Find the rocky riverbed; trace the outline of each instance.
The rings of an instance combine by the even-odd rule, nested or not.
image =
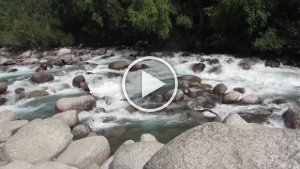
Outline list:
[[[10,53],[4,49],[0,49],[0,105],[0,169],[20,168],[95,169],[162,169],[226,168],[299,168],[298,153],[300,146],[296,129],[300,127],[300,68],[286,65],[278,60],[262,60],[258,58],[238,58],[227,55],[209,55],[178,52],[179,53],[161,52],[145,53],[126,48],[77,49],[63,48],[49,51],[39,52],[29,51],[22,53]],[[128,104],[121,90],[121,81],[124,71],[132,61],[145,55],[161,57],[170,63],[178,73],[179,89],[173,103],[167,108],[157,113],[145,113],[137,110]],[[170,91],[157,92],[140,102],[146,107],[161,104],[170,97]],[[165,71],[156,72],[152,70],[154,65],[150,62],[132,68],[130,73],[135,73],[144,69],[163,78]]]

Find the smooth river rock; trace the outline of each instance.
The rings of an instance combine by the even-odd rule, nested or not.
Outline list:
[[[8,87],[8,83],[5,81],[0,81],[0,94],[4,94],[7,90]]]
[[[62,122],[58,120],[53,118],[42,120],[40,119],[34,120],[25,126],[20,129],[16,134],[9,138],[7,142],[4,147],[5,152],[10,161],[18,160],[32,162],[37,162],[42,161],[51,160],[63,150],[64,150],[71,141],[73,137],[68,126]]]
[[[16,113],[11,111],[2,111],[4,112],[0,112],[0,123],[7,122],[8,121],[12,121],[16,119]]]
[[[62,112],[70,110],[76,110],[77,112],[86,111],[92,110],[95,106],[96,108],[96,101],[95,97],[94,97],[90,95],[84,95],[84,96],[65,98],[63,98],[59,99],[56,103],[56,109],[58,112]]]
[[[92,136],[94,137],[89,137],[79,140],[73,142],[68,146],[66,150],[59,155],[56,160],[56,161],[73,166],[74,166],[80,169],[84,169],[95,163],[99,165],[101,165],[108,159],[110,152],[110,147],[108,142],[106,138],[102,136]]]
[[[53,76],[50,74],[49,74],[42,70],[39,70],[41,71],[35,73],[30,79],[31,82],[37,83],[39,84],[49,82],[54,80],[54,76]]]
[[[219,94],[225,94],[228,88],[227,87],[225,84],[219,84],[215,86],[213,90],[214,93]]]
[[[231,92],[226,93],[224,97],[223,102],[225,104],[230,104],[237,103],[241,95],[239,92],[235,91],[231,91]]]
[[[65,123],[70,127],[72,127],[78,124],[79,123],[78,114],[76,110],[69,110],[71,111],[62,112],[55,115],[52,117],[58,119]]]
[[[128,145],[124,145],[118,149],[116,153],[114,154],[114,158],[112,164],[111,163],[113,169],[143,169],[143,167],[148,161],[157,151],[163,147],[163,144],[162,144],[158,142],[139,142],[137,143],[130,144]]]
[[[151,159],[144,167],[144,169],[218,169],[222,168],[235,169],[270,168],[275,169],[300,168],[299,160],[300,156],[300,134],[296,131],[288,129],[276,129],[264,127],[250,129],[242,129],[235,126],[226,125],[219,123],[207,123],[189,130],[172,140],[154,155]]]

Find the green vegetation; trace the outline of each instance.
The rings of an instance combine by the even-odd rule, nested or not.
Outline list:
[[[107,46],[126,44],[130,45],[139,40],[146,40],[159,45],[173,41],[187,44],[192,48],[196,47],[202,50],[207,50],[229,52],[253,52],[265,54],[279,54],[287,52],[294,52],[300,49],[300,0],[276,0],[272,1],[256,0],[191,0],[187,1],[177,0],[66,0],[0,0],[0,45],[13,50],[36,49],[42,49],[68,45]]]

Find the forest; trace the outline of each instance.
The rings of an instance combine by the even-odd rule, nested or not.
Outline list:
[[[139,40],[150,42],[154,48],[161,48],[177,50],[193,50],[215,52],[240,53],[252,53],[266,55],[282,55],[286,54],[295,55],[299,54],[300,44],[300,0],[275,0],[271,1],[259,0],[190,0],[186,1],[180,0],[69,0],[0,0],[0,46],[16,51],[29,49],[40,50],[63,46],[76,46],[81,45],[90,47],[128,45],[132,45]]]

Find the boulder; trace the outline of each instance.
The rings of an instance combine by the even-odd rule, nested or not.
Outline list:
[[[300,110],[298,109],[293,108],[292,110],[291,108],[289,109],[284,113],[283,113],[282,117],[284,120],[285,126],[288,128],[296,129],[300,128]]]
[[[79,86],[79,88],[80,88],[84,91],[88,93],[90,93],[90,90],[88,84],[85,82],[81,82]]]
[[[131,144],[127,145],[124,145],[118,149],[114,155],[114,158],[112,163],[111,166],[113,169],[143,169],[143,167],[157,151],[163,147],[163,144],[156,142],[140,142]]]
[[[11,121],[16,120],[16,113],[11,111],[3,111],[1,112],[0,113],[0,123]]]
[[[136,64],[132,66],[130,70],[131,72],[140,70],[145,69],[150,67],[144,64],[142,64],[140,65]]]
[[[31,169],[78,169],[78,168],[66,165],[61,163],[55,162],[46,161],[44,162],[38,163],[34,165]]]
[[[67,55],[72,53],[72,50],[68,48],[63,48],[57,51],[57,56],[62,56]]]
[[[177,102],[183,100],[184,96],[184,92],[180,89],[178,89],[175,97],[174,100],[175,101]],[[164,96],[167,101],[170,99],[171,99],[172,96],[174,92],[174,89],[173,89],[169,91],[164,95]]]
[[[35,98],[49,96],[49,93],[47,91],[39,90],[34,90],[36,91],[32,91],[27,94],[27,98]]]
[[[269,60],[269,59],[265,61],[265,67],[269,67],[276,68],[280,67],[280,63],[281,65],[280,61],[274,60]]]
[[[95,163],[98,165],[102,165],[108,158],[110,153],[110,147],[108,142],[106,138],[102,136],[92,136],[94,137],[89,137],[79,140],[73,142],[68,146],[66,150],[59,155],[56,160],[56,161],[73,166],[74,166],[80,169],[85,169],[91,165]]]
[[[6,104],[7,100],[6,98],[0,98],[0,106],[1,106],[5,104]]]
[[[91,128],[86,124],[81,124],[76,126],[72,129],[72,133],[74,137],[74,139],[81,139],[87,137],[91,132]]]
[[[25,90],[24,88],[17,88],[15,91],[16,94],[18,94],[26,91]]]
[[[113,159],[113,156],[110,157],[110,158],[103,163],[100,167],[100,168],[97,169],[112,169],[110,167],[112,163]]]
[[[28,123],[28,120],[16,120],[14,121],[9,121],[1,123],[0,124],[0,131],[10,131],[15,132],[19,129],[24,126]]]
[[[16,58],[20,59],[26,59],[31,57],[32,53],[32,52],[33,51],[30,50],[26,51],[21,54]]]
[[[237,114],[236,113],[232,113],[228,115],[225,119],[225,124],[230,125],[236,126],[238,128],[248,129],[252,129],[252,126],[248,123],[242,118]]]
[[[74,76],[72,83],[73,87],[75,87],[80,88],[80,84],[83,82],[86,82],[85,77],[83,75],[79,75],[75,77]]]
[[[227,92],[229,93],[225,94],[223,101],[224,104],[230,104],[237,103],[241,95],[239,92],[235,91],[230,91],[232,92]]]
[[[76,110],[69,110],[71,111],[62,112],[57,114],[52,117],[60,120],[66,124],[70,127],[72,127],[78,124],[79,123],[78,114]]]
[[[90,53],[93,55],[97,55],[97,56],[106,54],[107,52],[107,48],[101,48],[96,50],[95,50]]]
[[[23,161],[14,161],[12,162],[7,164],[7,165],[0,167],[0,169],[32,169],[33,165],[27,162]]]
[[[54,80],[54,76],[53,76],[50,74],[49,74],[42,70],[39,70],[41,71],[35,73],[30,79],[30,81],[35,82],[33,83],[37,83],[41,84],[39,83],[44,83],[49,82]]]
[[[39,119],[31,121],[30,123],[20,129],[16,134],[9,138],[4,147],[5,152],[10,161],[19,160],[31,162],[35,162],[51,160],[56,156],[63,150],[65,149],[72,139],[72,135],[68,126],[62,122],[56,119],[51,118],[43,120]]]
[[[130,64],[126,61],[117,61],[110,63],[108,67],[109,69],[118,70],[122,70],[126,69],[129,65]]]
[[[97,164],[93,164],[86,169],[100,169],[100,168]]]
[[[157,140],[155,136],[151,134],[142,134],[140,138],[140,142],[156,142]]]
[[[0,143],[6,142],[13,134],[14,133],[10,130],[4,130],[0,129]],[[5,161],[6,159],[6,157],[1,157],[4,155],[1,155],[1,149],[0,151],[0,159],[4,158]]]
[[[181,82],[187,81],[188,82],[192,82],[201,84],[201,78],[197,76],[193,75],[183,75],[185,76],[178,77],[179,84]]]
[[[193,72],[197,73],[197,72],[201,73],[200,72],[204,71],[205,67],[206,67],[205,64],[201,63],[196,63],[198,64],[193,64],[192,67]]]
[[[209,65],[219,64],[221,62],[217,59],[208,59],[207,61]]]
[[[246,90],[245,88],[241,87],[236,87],[238,88],[234,88],[233,91],[236,91],[242,94],[244,94]]]
[[[144,169],[213,169],[228,168],[232,169],[249,168],[274,168],[278,169],[295,168],[299,168],[300,166],[298,162],[299,154],[294,153],[300,151],[300,140],[299,133],[292,130],[282,129],[266,128],[242,129],[235,126],[226,125],[219,123],[207,123],[189,130],[172,140],[154,155],[144,167]]]
[[[225,84],[219,84],[215,86],[213,90],[214,93],[219,94],[225,94],[228,88],[227,87]]]
[[[251,68],[251,66],[246,63],[240,63],[237,65],[241,68],[239,69],[246,70],[250,70]]]
[[[261,123],[266,122],[268,118],[272,113],[272,111],[263,109],[258,109],[256,110],[250,111],[246,111],[238,112],[238,113],[243,119],[249,123]]]
[[[212,67],[212,68],[208,70],[208,73],[213,73],[218,74],[222,73],[222,67],[220,66],[216,66]]]
[[[89,111],[96,107],[96,101],[95,97],[94,97],[90,95],[84,95],[84,96],[65,98],[63,98],[59,99],[56,103],[56,109],[58,112],[62,112],[70,110],[75,110],[78,112],[85,111]]]
[[[0,81],[0,94],[2,94],[6,93],[8,87],[8,83],[5,81]]]
[[[239,104],[245,105],[254,104],[260,104],[261,102],[261,100],[259,96],[252,94],[250,95],[248,95],[244,97],[239,100]]]

